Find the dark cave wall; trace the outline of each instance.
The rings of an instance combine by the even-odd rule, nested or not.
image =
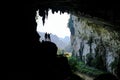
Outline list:
[[[40,36],[37,34],[36,29],[37,24],[35,20],[36,11],[37,9],[29,4],[15,4],[14,6],[10,6],[10,11],[8,11],[6,12],[8,17],[7,18],[9,21],[8,20],[6,24],[7,28],[4,33],[5,38],[4,42],[5,50],[4,48],[5,57],[5,61],[7,65],[7,70],[12,71],[31,71],[36,70],[32,68],[37,65],[38,59],[39,57],[42,52],[40,48],[40,44],[39,39]]]

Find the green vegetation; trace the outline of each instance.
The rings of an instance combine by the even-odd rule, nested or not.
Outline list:
[[[87,57],[87,60],[86,63],[87,61],[86,65],[91,66],[98,69],[102,70],[106,70],[106,65],[105,67],[103,57],[104,56],[98,55],[97,54],[95,58],[93,58],[92,53],[89,53],[85,56]],[[102,64],[104,65],[101,65]]]
[[[115,59],[110,65],[113,71],[114,69],[115,71],[116,74],[117,72],[117,68],[120,61],[118,60],[120,59],[115,58]]]
[[[79,64],[77,60],[78,59],[74,57],[70,57],[69,59],[68,57],[68,61],[70,66],[73,71],[77,71],[79,66]]]
[[[105,70],[106,66],[105,68],[104,62],[102,58],[102,56],[97,55],[96,58],[91,61],[91,66],[92,66],[98,69]],[[102,65],[101,66],[101,64],[102,64]]]
[[[73,57],[69,57],[71,58],[68,58],[69,64],[71,67],[71,68],[74,72],[77,71],[81,73],[82,73],[92,76],[96,76],[106,72],[99,70],[92,67],[87,66],[84,62],[78,61],[77,58]]]
[[[87,62],[86,60],[87,63],[86,64],[90,66],[92,66],[92,64],[91,64],[93,59],[92,54],[93,53],[89,53],[85,56],[87,57]]]
[[[58,55],[62,55],[66,52],[64,50],[60,49],[58,49],[57,54]]]

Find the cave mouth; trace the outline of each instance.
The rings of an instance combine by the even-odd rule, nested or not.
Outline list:
[[[95,18],[85,17],[87,16],[81,16],[70,14],[68,19],[66,23],[67,27],[68,27],[71,34],[70,37],[71,37],[71,41],[68,46],[61,49],[58,49],[58,55],[61,54],[68,56],[68,57],[71,56],[69,59],[69,62],[73,69],[79,71],[79,69],[76,68],[76,66],[80,66],[78,67],[80,68],[84,66],[86,67],[84,69],[80,69],[81,72],[82,71],[87,70],[89,71],[85,71],[85,75],[86,74],[90,71],[95,71],[93,72],[88,74],[96,76],[98,74],[105,73],[111,71],[111,73],[113,73],[111,68],[113,68],[113,65],[112,65],[115,61],[115,57],[116,58],[114,55],[118,55],[117,50],[116,52],[110,51],[113,49],[114,51],[116,50],[112,47],[116,47],[115,43],[116,44],[120,44],[118,43],[117,42],[118,39],[117,35],[118,35],[117,33],[113,31],[112,32],[110,28],[107,27],[111,26],[111,25],[105,22]],[[61,23],[58,20],[58,18],[56,19],[52,18],[56,21],[49,22],[55,25],[56,27],[52,29],[60,31],[59,27],[62,27],[60,26],[56,26],[56,25],[59,25]],[[44,26],[39,26],[45,28],[46,23],[47,25],[47,20],[45,20],[45,22]],[[77,63],[76,65],[71,64],[73,63]],[[49,18],[50,17],[48,13],[48,20]],[[42,18],[40,23],[42,24]],[[59,40],[56,42],[60,42]],[[113,56],[109,56],[112,54]],[[52,14],[55,15],[55,14],[56,13]],[[64,21],[66,20],[64,19],[63,19]],[[42,36],[42,34],[39,35]],[[100,65],[103,64],[103,66]],[[48,27],[50,26],[49,24]],[[37,30],[38,32],[38,27]],[[65,50],[67,49],[68,51]],[[57,24],[57,20],[58,22]],[[47,32],[46,30],[45,32]],[[57,46],[59,46],[58,44]],[[69,54],[70,52],[70,56]],[[116,68],[115,66],[114,68]],[[110,66],[112,67],[109,67]]]
[[[57,45],[59,49],[64,50],[65,50],[65,49],[69,44],[70,46],[70,31],[68,26],[68,22],[70,17],[70,14],[66,13],[60,13],[60,11],[56,12],[53,14],[51,8],[48,12],[48,15],[45,20],[45,24],[43,25],[42,21],[42,17],[40,15],[39,17],[39,13],[38,15],[39,11],[40,10],[36,11],[36,17],[35,17],[37,25],[37,29],[36,29],[38,34],[41,36],[39,40],[41,41],[39,42],[45,41],[45,33],[46,33],[50,34],[51,40],[51,42],[53,42]]]
[[[60,11],[57,12],[53,14],[51,8],[48,12],[48,15],[45,20],[45,24],[43,26],[42,21],[42,17],[40,17],[38,13],[40,11],[37,11],[36,19],[37,25],[37,32],[46,32],[51,33],[58,36],[59,37],[64,38],[65,36],[69,36],[70,38],[70,33],[67,23],[68,25],[68,21],[70,17],[70,14],[66,13],[60,13]]]
[[[72,49],[78,45],[80,47],[82,48],[79,48],[75,53],[75,50],[72,50],[72,54],[76,54],[73,56],[77,56],[78,53],[78,57],[80,58],[79,54],[80,55],[82,55],[85,50],[85,52],[87,51],[82,47],[86,47],[86,50],[88,47],[89,52],[87,52],[92,54],[88,55],[82,56],[81,59],[84,60],[85,56],[88,57],[88,58],[93,58],[91,62],[89,62],[90,60],[88,59],[88,62],[87,62],[90,66],[93,65],[94,65],[103,70],[104,70],[104,67],[106,71],[106,63],[107,65],[106,61],[103,61],[107,58],[103,55],[107,55],[108,58],[111,55],[111,50],[108,51],[110,52],[108,53],[105,52],[109,52],[107,51],[105,51],[109,49],[113,49],[113,47],[116,47],[116,43],[115,44],[113,43],[118,41],[116,41],[117,39],[115,38],[119,38],[114,36],[115,35],[116,35],[116,33],[114,34],[114,32],[109,33],[109,30],[104,29],[107,28],[111,26],[112,25],[106,24],[106,23],[102,21],[102,22],[95,18],[88,18],[89,17],[87,16],[78,16],[78,14],[76,19],[74,20],[83,21],[82,25],[83,24],[84,26],[88,25],[86,26],[92,26],[90,27],[84,27],[82,26],[83,28],[87,28],[85,29],[89,31],[85,31],[86,32],[86,34],[82,33],[83,31],[84,33],[84,30],[81,28],[82,32],[80,32],[78,30],[77,35],[79,34],[79,33],[83,35],[81,36],[81,35],[76,37],[74,34],[77,32],[73,30],[75,29],[73,28],[78,25],[75,25],[73,22],[72,25],[74,24],[74,27],[72,26],[70,24],[69,28],[72,30],[70,30],[71,34],[74,38],[73,37],[73,42],[74,42],[72,46],[73,47]],[[79,42],[78,40],[78,43],[76,38],[80,38],[78,37],[84,37],[81,39],[82,41],[83,42]],[[95,76],[97,73],[98,72],[100,74],[103,72],[96,70],[97,72],[95,72]],[[86,21],[84,22],[84,21],[86,17],[87,17],[87,19],[92,20],[89,22],[90,21]],[[91,69],[92,72],[95,69],[89,68],[88,67],[84,70]],[[82,63],[77,64],[78,67],[79,64],[86,65],[86,62]],[[93,29],[93,33],[95,30],[95,34],[94,32],[92,37],[91,29]],[[71,62],[72,61],[73,63],[74,59],[76,63],[76,59],[72,58]],[[76,69],[76,64],[71,66],[75,66],[74,68]],[[97,56],[96,58],[96,54],[103,54],[101,55],[97,55]],[[115,54],[115,55],[117,54],[118,56],[117,50]],[[109,62],[110,62],[109,58],[107,59],[108,61]],[[94,73],[90,73],[90,75],[93,74],[94,76]],[[114,38],[110,36],[114,35],[113,36],[115,37]],[[94,51],[96,51],[95,55],[94,53],[93,55]],[[114,65],[110,64],[113,66],[117,65],[116,64]],[[46,24],[46,21],[43,21],[43,23],[45,22]],[[96,38],[96,35],[97,35],[98,38]],[[112,63],[114,64],[115,60]],[[102,67],[101,64],[104,64]],[[101,44],[103,43],[105,42],[105,44]],[[118,57],[117,62],[119,59]],[[80,18],[78,18],[78,17],[82,17]],[[56,26],[57,28],[59,27],[57,26]],[[106,38],[107,36],[108,40]],[[96,45],[98,47],[95,47]],[[91,49],[94,48],[94,50]],[[114,53],[114,52],[112,53],[113,55]],[[97,65],[94,64],[98,63],[97,64]],[[115,67],[116,69],[118,68],[116,67]],[[42,20],[41,23],[42,25]],[[57,25],[59,25],[58,23]],[[56,28],[55,30],[57,30]],[[76,28],[75,30],[77,30]],[[94,36],[95,38],[93,38]],[[76,41],[74,41],[75,39]],[[63,50],[62,52],[64,52]],[[107,66],[109,66],[108,64]],[[81,67],[83,67],[82,65]],[[87,72],[89,72],[88,70]],[[48,16],[49,18],[49,15]],[[84,20],[81,20],[82,19]],[[103,41],[104,40],[106,41]],[[88,42],[85,42],[86,41]],[[95,43],[95,46],[94,45]],[[108,48],[105,48],[106,47]],[[102,58],[104,59],[101,59]]]

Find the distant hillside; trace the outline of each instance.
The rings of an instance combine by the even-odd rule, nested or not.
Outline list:
[[[66,36],[64,38],[60,38],[60,40],[61,40],[68,45],[70,42],[70,37]]]
[[[52,34],[50,35],[51,37],[51,42],[54,42],[57,46],[57,47],[61,49],[65,49],[68,45],[70,43],[70,39],[67,35],[65,38],[60,38],[57,36]],[[46,34],[42,32],[38,32],[41,37],[41,40],[45,40],[44,38],[44,34]]]

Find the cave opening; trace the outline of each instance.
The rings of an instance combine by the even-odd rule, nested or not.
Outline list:
[[[49,9],[48,14],[48,15],[46,19],[45,18],[45,22],[43,25],[42,21],[42,17],[39,16],[38,11],[36,16],[37,28],[37,32],[46,32],[51,33],[58,36],[59,37],[64,38],[65,36],[69,36],[70,38],[70,32],[68,28],[68,24],[67,26],[68,22],[69,18],[70,18],[70,14],[66,13],[60,13],[60,11],[57,12],[53,14],[51,9],[50,11]]]
[[[72,58],[70,60],[70,64],[73,68],[73,70],[76,70],[84,73],[89,75],[96,76],[103,73],[109,72],[117,76],[117,71],[116,71],[118,67],[117,66],[119,62],[119,48],[120,44],[118,32],[115,31],[110,28],[111,27],[113,27],[113,25],[103,21],[103,20],[100,19],[95,17],[95,18],[92,17],[88,15],[84,15],[80,13],[82,15],[72,14],[68,15],[70,16],[68,22],[68,27],[70,31],[71,35],[70,34],[71,39],[70,39],[71,41],[69,46],[69,50],[71,54],[70,55],[66,55],[70,57],[72,54]],[[58,53],[63,54],[64,54],[64,50],[58,50]],[[43,20],[43,24],[46,25],[47,21],[45,20]],[[87,64],[88,66],[84,68],[81,68]],[[76,59],[78,64],[73,64],[75,60],[75,63],[76,63]],[[40,23],[42,24],[42,17]],[[57,27],[60,27],[58,26],[57,25],[55,31],[56,29],[57,31]],[[37,30],[39,34],[38,26],[37,29]],[[90,71],[94,71],[95,72],[90,72]],[[54,22],[56,23],[56,19]],[[46,17],[49,17],[49,13],[48,16]],[[43,26],[42,26],[40,27],[45,27]],[[43,38],[42,38],[43,40],[45,39]],[[117,62],[117,63],[114,62],[118,61]],[[78,66],[79,68],[79,69],[77,68]],[[58,25],[60,24],[56,24]],[[47,32],[46,30],[45,32]],[[71,62],[72,60],[72,64]],[[82,63],[82,67],[81,65]],[[41,34],[40,35],[41,37]],[[119,45],[116,45],[117,44]]]
[[[48,12],[48,15],[45,20],[45,22],[43,25],[42,18],[39,14],[39,10],[37,11],[36,12],[36,17],[35,17],[37,25],[37,30],[36,28],[38,35],[39,33],[40,37],[39,41],[41,42],[47,40],[46,38],[45,40],[45,33],[46,33],[50,34],[51,40],[51,42],[54,42],[57,46],[59,48],[58,51],[58,55],[60,51],[60,55],[61,54],[65,52],[70,53],[71,55],[70,44],[71,44],[70,40],[70,36],[71,34],[68,26],[68,22],[70,17],[70,14],[65,12],[66,13],[60,13],[60,11],[56,12],[53,14],[51,8]]]

